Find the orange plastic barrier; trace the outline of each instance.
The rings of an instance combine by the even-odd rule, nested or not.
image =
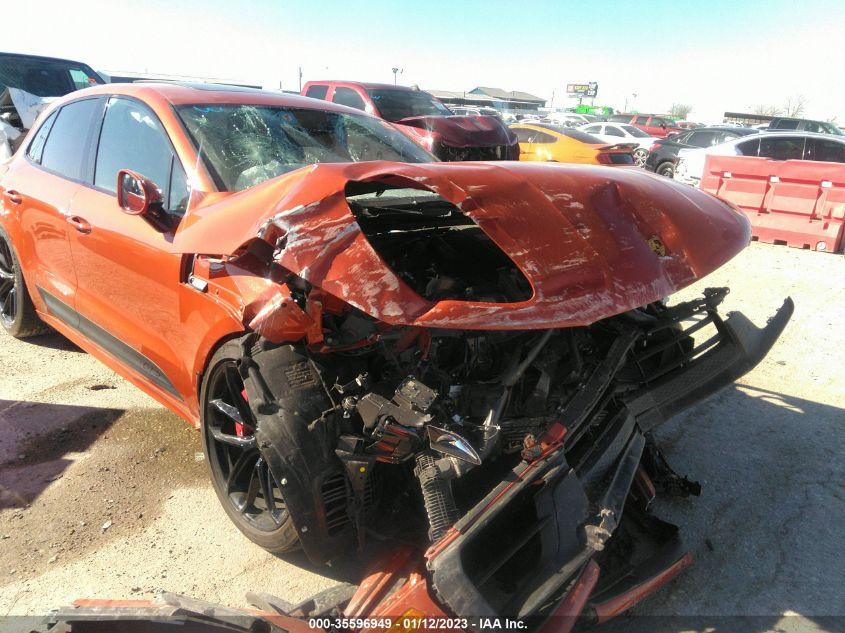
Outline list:
[[[794,160],[778,161],[759,157],[707,156],[700,188],[736,205],[751,221],[753,238],[770,243],[780,243],[799,248],[837,252],[845,245],[845,163]]]

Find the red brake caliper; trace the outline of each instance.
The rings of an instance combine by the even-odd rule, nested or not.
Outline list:
[[[244,437],[252,434],[252,428],[245,424],[241,422],[235,422],[235,432],[237,437]],[[248,403],[248,398],[247,393],[245,387],[241,393],[242,398]]]

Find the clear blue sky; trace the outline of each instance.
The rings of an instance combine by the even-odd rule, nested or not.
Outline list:
[[[37,3],[11,2],[4,10],[3,50],[77,58],[101,70],[141,71],[238,79],[289,89],[298,88],[298,66],[303,68],[304,80],[330,77],[390,82],[394,65],[402,68],[401,83],[450,90],[467,90],[483,85],[533,92],[565,106],[564,85],[571,82],[599,81],[598,102],[622,108],[625,100],[640,110],[666,111],[674,101],[694,105],[693,120],[717,121],[724,110],[748,110],[758,104],[782,104],[799,93],[807,99],[807,115],[845,122],[845,88],[842,76],[845,57],[845,1],[713,0],[709,2],[659,1],[447,1],[300,2],[211,0],[47,1]]]

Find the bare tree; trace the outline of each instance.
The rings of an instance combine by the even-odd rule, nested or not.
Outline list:
[[[771,105],[764,105],[760,105],[754,106],[753,110],[753,114],[761,115],[766,116],[777,116],[783,114],[783,109],[779,107]]]
[[[673,104],[670,109],[669,114],[674,117],[681,119],[685,119],[693,109],[691,105],[687,104]]]
[[[784,108],[786,116],[791,117],[800,117],[804,114],[807,103],[807,100],[804,95],[796,95],[788,99],[785,109]]]

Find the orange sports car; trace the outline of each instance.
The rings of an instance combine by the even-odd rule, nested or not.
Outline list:
[[[246,536],[275,553],[301,547],[313,561],[327,561],[360,547],[370,535],[414,545],[414,583],[395,595],[425,597],[424,614],[514,614],[541,619],[590,603],[608,618],[678,573],[691,561],[672,538],[674,528],[650,515],[649,502],[660,491],[696,492],[696,486],[671,472],[648,431],[748,371],[768,352],[792,313],[788,300],[763,330],[736,312],[724,320],[716,310],[727,289],[709,289],[702,298],[669,307],[662,299],[713,271],[747,245],[749,221],[719,199],[642,171],[512,162],[440,163],[388,123],[351,108],[303,97],[200,85],[108,84],[63,96],[44,111],[15,156],[0,167],[0,295],[3,328],[21,338],[53,327],[201,430],[213,485],[228,515]],[[644,585],[617,583],[618,575],[604,572],[642,545],[650,551]],[[626,579],[639,574],[627,561]]]
[[[509,128],[516,133],[519,142],[520,154],[519,159],[523,161],[543,161],[620,166],[629,166],[635,164],[633,153],[639,146],[635,143],[624,143],[610,144],[590,134],[580,130],[541,122],[512,124]]]

